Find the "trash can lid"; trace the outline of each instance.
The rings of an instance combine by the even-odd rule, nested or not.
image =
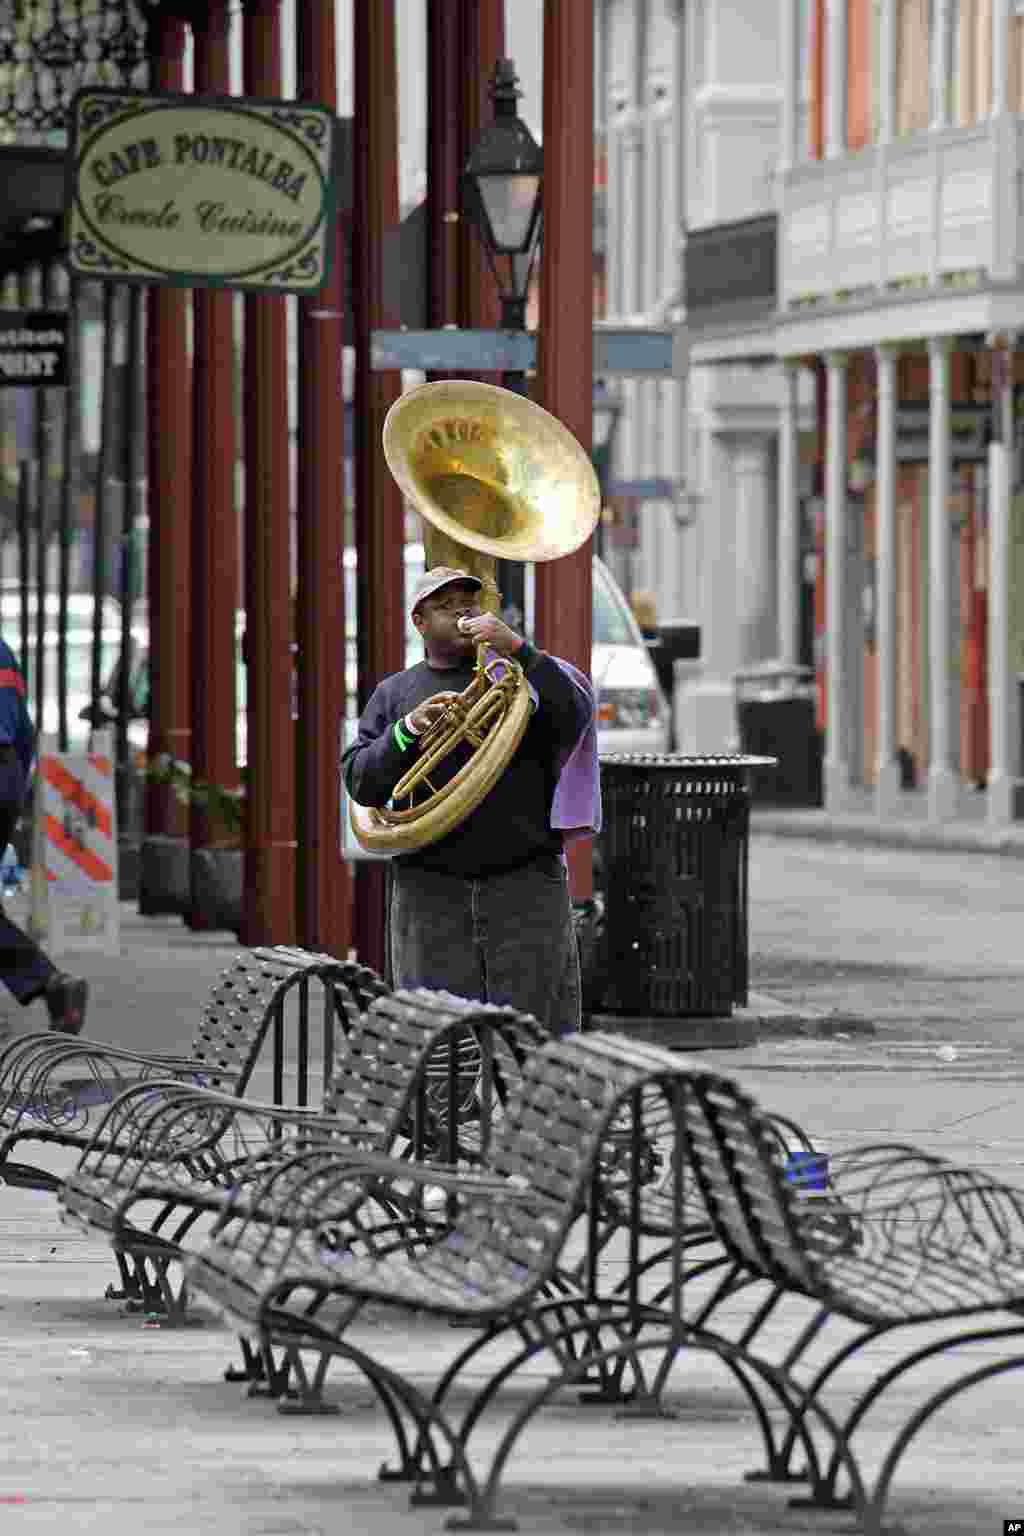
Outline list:
[[[643,767],[704,770],[711,769],[739,770],[779,766],[776,757],[742,754],[625,753],[601,753],[599,759],[601,766]]]
[[[787,663],[775,658],[765,660],[735,671],[733,675],[736,680],[756,680],[756,681],[792,678],[802,681],[813,677],[815,671],[811,666],[800,663]]]

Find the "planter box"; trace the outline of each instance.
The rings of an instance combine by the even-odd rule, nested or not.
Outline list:
[[[229,929],[238,934],[242,921],[243,852],[240,848],[213,847],[195,850],[191,860],[191,879],[190,924],[197,929]]]
[[[172,915],[185,916],[191,908],[190,873],[190,851],[187,839],[162,835],[155,835],[142,839],[139,851],[138,880],[138,906],[141,915]]]

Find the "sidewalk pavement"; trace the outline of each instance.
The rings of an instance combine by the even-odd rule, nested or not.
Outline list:
[[[367,1386],[334,1366],[327,1391],[341,1409],[338,1417],[290,1418],[222,1378],[236,1351],[228,1330],[200,1306],[197,1324],[177,1330],[151,1326],[102,1295],[116,1274],[106,1244],[62,1225],[52,1197],[0,1187],[0,1350],[5,1363],[5,1412],[0,1420],[2,1535],[70,1526],[106,1536],[208,1536],[427,1536],[444,1529],[445,1511],[409,1508],[404,1487],[376,1482],[376,1469],[393,1455],[385,1420]],[[754,1419],[730,1375],[709,1356],[687,1355],[677,1367],[668,1394],[677,1420],[622,1421],[609,1408],[582,1407],[569,1396],[545,1412],[510,1464],[504,1507],[533,1536],[642,1532],[649,1536],[798,1536],[854,1529],[851,1516],[814,1514],[787,1508],[792,1489],[742,1481],[759,1456]],[[827,1149],[889,1139],[913,1141],[1024,1187],[1024,1135],[1019,1114],[1024,1057],[1012,1049],[976,1043],[929,1045],[835,1028],[823,1033],[811,1012],[802,1023],[757,995],[751,1009],[761,1021],[789,1019],[744,1048],[695,1052],[694,1060],[736,1076],[768,1107],[794,1116]],[[999,1536],[1005,1519],[1024,1518],[1024,1461],[1020,1447],[1020,1376],[1010,1374],[961,1397],[924,1431],[897,1476],[889,1517],[908,1536]],[[123,987],[103,986],[103,1002],[88,1022],[93,1036],[130,1040],[143,1016],[168,1050],[186,1045],[202,993],[237,947],[227,935],[187,935],[166,920],[142,920],[125,908]],[[426,1384],[466,1338],[430,1321],[374,1310],[357,1332]],[[864,1460],[872,1472],[913,1398],[899,1386],[865,1441]],[[500,1403],[486,1445],[490,1449],[520,1400],[512,1393]],[[861,1386],[891,1357],[883,1342],[856,1369]],[[979,1342],[968,1350],[981,1363],[999,1347]],[[54,1169],[69,1166],[65,1153],[52,1152]]]
[[[802,809],[760,806],[755,803],[751,811],[751,832],[774,836],[866,846],[994,854],[1024,859],[1024,823],[1000,826],[990,825],[981,817],[982,806],[978,807],[974,816],[938,823],[924,820],[921,805],[910,805],[901,816],[883,819],[867,810],[842,814],[815,808]]]

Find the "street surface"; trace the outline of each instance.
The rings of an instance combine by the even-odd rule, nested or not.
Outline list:
[[[773,838],[755,833],[750,843],[750,987],[798,1009],[808,1006],[873,1022],[883,1034],[909,1039],[992,1043],[1024,1053],[1024,861],[987,854],[856,847]]]
[[[772,837],[754,831],[750,851],[750,988],[798,1011],[821,1011],[873,1023],[882,1034],[902,1039],[989,1043],[1024,1052],[1024,860],[989,854],[856,847]],[[120,910],[125,949],[120,960],[100,955],[65,956],[63,961],[93,981],[87,1033],[144,1050],[178,1051],[188,1048],[201,1001],[239,946],[232,933],[193,933],[176,917],[142,919],[127,902]],[[5,993],[0,1008],[15,1029],[46,1027],[41,1004],[22,1012]]]

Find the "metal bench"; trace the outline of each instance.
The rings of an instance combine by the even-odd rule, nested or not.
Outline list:
[[[287,1235],[278,1224],[272,1244],[240,1222],[226,1225],[188,1261],[193,1283],[242,1331],[293,1358],[309,1348],[345,1359],[369,1379],[394,1429],[399,1463],[381,1476],[415,1483],[414,1502],[470,1506],[453,1528],[508,1529],[496,1507],[505,1466],[523,1429],[558,1392],[590,1382],[632,1385],[632,1412],[658,1412],[669,1371],[683,1349],[709,1350],[723,1362],[750,1400],[767,1456],[754,1480],[809,1481],[812,1508],[855,1508],[870,1536],[878,1536],[895,1466],[920,1427],[957,1392],[1024,1362],[1020,1352],[981,1364],[951,1360],[955,1375],[906,1419],[869,1491],[854,1439],[871,1407],[914,1367],[969,1342],[1018,1339],[1024,1331],[1024,1195],[906,1146],[882,1145],[833,1159],[833,1181],[821,1198],[806,1198],[790,1180],[777,1123],[728,1078],[696,1070],[665,1052],[604,1035],[551,1043],[526,1060],[520,1097],[495,1135],[485,1180],[411,1169],[408,1179],[441,1184],[458,1204],[449,1228],[430,1242],[405,1243],[393,1229],[381,1243],[357,1219],[368,1198],[384,1196],[403,1176],[402,1164],[380,1156],[340,1157],[288,1193],[303,1219]],[[421,1311],[469,1326],[474,1335],[428,1392],[348,1332],[368,1302]],[[870,1343],[908,1325],[948,1323],[945,1333],[910,1346],[853,1403],[832,1393],[845,1364]],[[515,1412],[483,1468],[473,1441],[476,1425],[500,1391],[542,1353],[553,1362],[540,1387],[520,1380]],[[671,1171],[660,1187],[657,1222],[644,1213],[654,1126]],[[696,1214],[702,1209],[721,1247],[713,1259],[692,1253]],[[626,1279],[616,1275],[605,1224],[616,1210]],[[808,1358],[835,1318],[845,1333],[824,1360]],[[565,1262],[571,1240],[583,1248]]]
[[[102,1042],[45,1033],[16,1038],[0,1054],[0,1183],[57,1193],[63,1180],[48,1168],[14,1159],[13,1153],[27,1142],[85,1151],[103,1111],[125,1088],[157,1078],[173,1079],[244,1095],[259,1064],[269,1063],[272,1099],[286,1103],[286,1067],[294,1072],[295,1103],[306,1104],[311,1073],[317,1071],[310,1031],[314,993],[321,993],[319,1059],[327,1064],[333,1059],[335,1026],[357,1016],[386,986],[369,968],[283,945],[240,952],[220,977],[203,1005],[190,1051],[184,1057],[136,1052]]]
[[[622,1388],[622,1367],[628,1371],[632,1412],[657,1411],[665,1376],[686,1335],[681,1296],[696,1208],[685,1198],[680,1138],[664,1131],[680,1124],[686,1077],[677,1060],[658,1061],[622,1040],[584,1036],[549,1042],[524,1060],[520,1092],[495,1130],[485,1175],[417,1168],[376,1154],[349,1154],[288,1185],[284,1199],[300,1217],[289,1231],[286,1210],[253,1226],[227,1212],[219,1230],[185,1262],[192,1283],[259,1349],[295,1362],[305,1350],[350,1362],[369,1379],[395,1434],[398,1462],[380,1476],[413,1483],[415,1503],[469,1503],[467,1527],[497,1529],[496,1503],[506,1462],[524,1426],[562,1389],[587,1386]],[[424,1312],[471,1329],[470,1340],[428,1393],[347,1333],[368,1302]],[[430,1241],[407,1242],[399,1229],[380,1236],[359,1220],[368,1200],[427,1185],[443,1188],[455,1203],[447,1228]],[[474,1427],[502,1387],[543,1353],[551,1358],[551,1374],[521,1380],[517,1410],[486,1470],[478,1473],[469,1456]],[[644,1191],[650,1180],[650,1149],[654,1130],[670,1166],[671,1196],[663,1189],[656,1232],[644,1226]],[[640,1294],[648,1243],[667,1256],[656,1274],[657,1300]],[[609,1198],[616,1213],[618,1245],[608,1242]],[[260,1191],[261,1203],[274,1195],[269,1184]]]
[[[441,993],[380,995],[366,1012],[351,1017],[345,1034],[337,1033],[327,1088],[319,1112],[259,1103],[173,1082],[151,1081],[129,1089],[109,1108],[90,1147],[65,1182],[59,1196],[66,1220],[108,1236],[129,1290],[149,1312],[179,1323],[187,1316],[187,1283],[174,1281],[185,1246],[203,1214],[221,1214],[229,1192],[237,1202],[285,1163],[293,1183],[316,1168],[335,1147],[371,1147],[421,1163],[436,1158],[451,1166],[485,1156],[492,1114],[502,1106],[519,1073],[522,1057],[545,1033],[536,1022],[511,1010],[464,1002]],[[380,1228],[409,1221],[408,1203],[393,1197],[379,1204],[374,1219]],[[259,1376],[263,1360],[244,1351],[247,1376]],[[278,1181],[277,1192],[288,1208],[288,1195]]]
[[[896,1468],[911,1441],[934,1414],[962,1391],[1024,1363],[1024,1193],[902,1143],[868,1146],[830,1158],[829,1199],[803,1198],[777,1155],[763,1111],[734,1082],[713,1074],[693,1075],[683,1099],[685,1156],[730,1262],[691,1319],[694,1341],[716,1350],[745,1373],[765,1434],[767,1462],[751,1479],[782,1482],[807,1480],[810,1492],[792,1503],[812,1509],[856,1508],[864,1531],[878,1536]],[[949,1367],[942,1386],[925,1391],[889,1445],[870,1485],[862,1473],[858,1434],[890,1387],[908,1388],[909,1373],[924,1363]],[[843,1369],[883,1337],[887,1354],[870,1386],[851,1383]],[[1004,1344],[1007,1350],[983,1363],[955,1353],[960,1346],[983,1342]],[[785,1406],[782,1432],[772,1435],[767,1427],[769,1397]],[[841,1340],[830,1336],[836,1319],[843,1324]],[[737,1318],[736,1301],[742,1294],[748,1306]]]

